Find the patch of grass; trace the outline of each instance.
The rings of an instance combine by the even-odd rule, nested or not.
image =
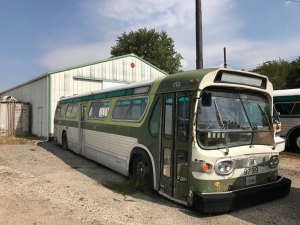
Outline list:
[[[29,135],[25,135],[27,136],[0,136],[0,144],[3,145],[7,145],[18,144],[16,145],[23,144],[34,144],[43,141],[35,136]]]
[[[116,182],[105,180],[100,180],[96,182],[100,184],[102,184],[101,185],[118,193],[124,195],[130,195],[134,194],[138,192],[146,192],[150,191],[148,187],[143,182],[139,180],[134,180],[131,176],[129,179],[123,182]]]

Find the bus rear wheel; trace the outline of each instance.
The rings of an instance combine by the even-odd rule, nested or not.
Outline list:
[[[300,153],[300,130],[297,130],[293,132],[290,138],[290,145],[295,152]]]
[[[133,178],[136,182],[140,182],[151,190],[153,189],[153,174],[152,165],[149,156],[143,156],[145,155],[136,154],[133,160],[132,167],[132,174]]]
[[[62,147],[64,150],[68,150],[68,147],[67,136],[66,132],[63,132],[62,137]]]

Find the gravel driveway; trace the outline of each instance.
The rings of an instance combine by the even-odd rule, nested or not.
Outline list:
[[[300,224],[300,157],[283,154],[280,161],[279,174],[292,179],[291,193],[285,198],[271,202],[224,214],[206,215],[168,200],[154,193],[146,193],[140,192],[130,195],[122,195],[101,185],[98,181],[114,181],[122,183],[128,181],[126,177],[70,151],[63,151],[61,147],[51,142],[41,142],[31,145],[0,145],[0,224],[22,225],[27,224],[62,224],[66,225],[73,224],[173,224],[293,224]]]

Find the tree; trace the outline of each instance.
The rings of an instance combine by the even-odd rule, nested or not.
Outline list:
[[[280,59],[278,60],[268,61],[263,63],[263,64],[255,69],[254,72],[262,74],[267,76],[272,83],[273,85],[274,90],[286,89],[286,78],[289,71],[290,65],[288,62]]]
[[[285,88],[289,88],[291,89],[296,88],[300,88],[300,57],[296,60],[291,62],[290,65],[290,69],[287,75],[286,79],[287,87]]]
[[[182,67],[180,60],[184,58],[174,50],[174,41],[172,38],[168,37],[167,33],[163,30],[159,33],[154,30],[156,29],[147,30],[147,28],[142,28],[135,32],[131,31],[129,33],[123,32],[116,40],[117,44],[111,47],[110,53],[112,57],[121,56],[127,54],[133,53],[138,56],[155,66],[164,71],[170,74],[179,72]]]

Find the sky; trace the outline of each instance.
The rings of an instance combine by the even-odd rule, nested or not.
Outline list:
[[[136,31],[141,28],[154,29],[158,32],[166,31],[169,37],[173,38],[175,46],[175,51],[181,54],[183,58],[181,62],[185,71],[196,69],[195,0],[54,0],[48,1],[40,0],[0,0],[0,92],[6,90],[50,71],[106,59],[111,57],[110,52],[112,46],[116,45],[117,38],[124,32]],[[266,61],[283,59],[289,61],[294,60],[300,56],[300,1],[270,0],[202,0],[202,8],[203,64],[204,68],[215,67],[224,67],[224,48],[226,48],[226,56],[228,68],[239,69],[252,69]]]

